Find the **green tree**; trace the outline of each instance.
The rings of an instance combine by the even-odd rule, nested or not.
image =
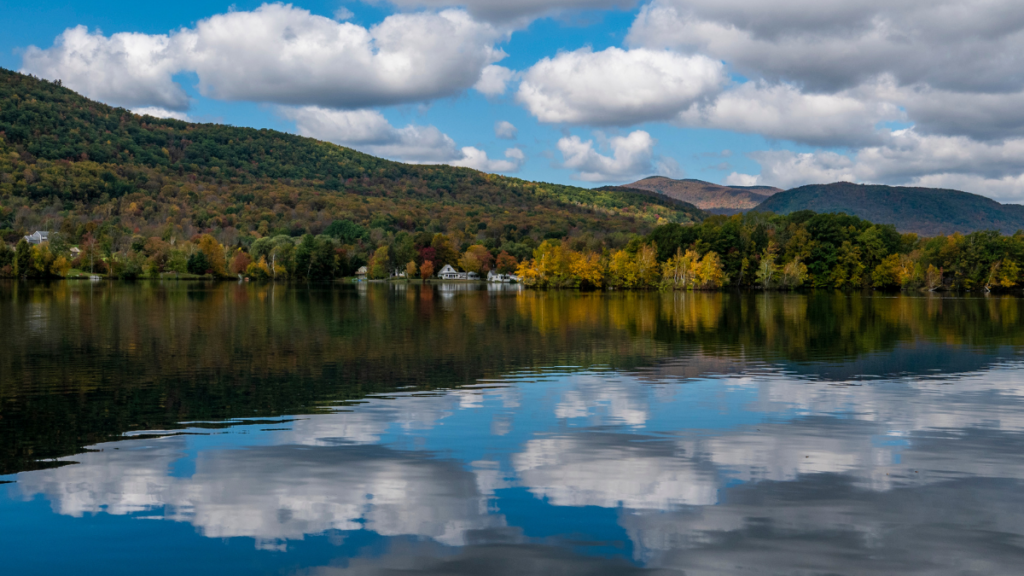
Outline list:
[[[437,269],[443,268],[446,264],[456,265],[459,258],[459,254],[453,246],[451,240],[444,234],[439,233],[435,234],[431,242],[431,248],[435,250],[434,264]]]
[[[338,267],[338,258],[330,239],[323,237],[317,237],[314,241],[314,245],[311,260],[311,265],[308,272],[308,280],[315,282],[332,282],[337,275]]]
[[[0,239],[0,275],[5,274],[4,269],[10,267],[9,273],[14,274],[14,268],[15,252],[12,250]]]
[[[367,233],[366,229],[362,226],[350,220],[345,219],[341,220],[335,220],[324,232],[325,235],[335,238],[343,244],[354,244],[365,237]]]
[[[387,246],[380,246],[374,253],[368,266],[368,277],[372,279],[384,279],[389,277],[389,268],[390,264]]]
[[[797,258],[784,265],[781,274],[781,282],[782,286],[789,289],[793,289],[801,287],[807,279],[808,271],[807,267]]]
[[[24,238],[17,243],[15,251],[15,274],[19,277],[27,277],[31,274],[32,268],[32,262],[30,246]]]
[[[311,277],[314,260],[313,256],[316,245],[315,238],[310,234],[305,234],[295,250],[292,277],[297,280],[311,281]]]
[[[186,266],[187,272],[191,274],[204,275],[211,271],[211,265],[205,253],[197,250],[188,258]]]
[[[761,256],[755,276],[757,283],[760,284],[763,290],[767,290],[774,286],[778,272],[778,267],[775,263],[776,255],[770,251],[770,247],[765,249]]]

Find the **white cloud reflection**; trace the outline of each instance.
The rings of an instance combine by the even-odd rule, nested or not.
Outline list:
[[[1024,391],[1019,384],[1021,365],[1009,363],[942,377],[916,375],[872,380],[823,380],[757,364],[745,373],[739,365],[708,358],[714,377],[699,377],[700,354],[637,373],[568,374],[505,388],[493,387],[373,399],[338,413],[305,417],[291,424],[291,430],[265,435],[246,446],[225,445],[199,450],[191,475],[170,474],[182,462],[191,462],[192,436],[110,443],[75,458],[81,464],[20,475],[14,489],[27,499],[42,493],[62,515],[153,513],[195,526],[206,538],[252,537],[260,548],[274,549],[327,530],[368,530],[384,536],[414,536],[452,547],[473,542],[467,534],[510,529],[494,505],[508,488],[521,487],[550,506],[615,508],[638,561],[697,574],[729,573],[758,558],[766,540],[781,554],[762,557],[768,572],[793,568],[782,553],[801,542],[810,568],[821,570],[842,550],[891,552],[890,534],[908,548],[955,538],[950,531],[931,532],[937,509],[958,493],[974,493],[974,503],[948,509],[966,537],[981,538],[971,526],[984,526],[1012,535],[1024,534],[1024,518],[1002,510],[999,504],[1022,484],[1024,464],[1016,455],[1024,436]],[[707,409],[758,414],[761,420],[713,429],[695,428],[689,419]],[[439,435],[442,426],[473,426],[488,437],[463,444],[449,430],[443,453],[415,443]],[[920,552],[920,570],[891,557],[885,567],[894,572],[947,574]],[[948,559],[954,551],[976,557],[976,551],[951,541],[933,554]],[[996,555],[980,563],[996,572],[1007,560]]]

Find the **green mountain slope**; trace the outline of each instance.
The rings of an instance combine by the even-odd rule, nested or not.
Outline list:
[[[843,182],[824,185],[809,185],[778,193],[759,205],[756,210],[785,214],[807,209],[819,213],[843,213],[853,215],[878,224],[893,224],[900,232],[912,232],[926,236],[944,235],[956,232],[966,233],[984,230],[996,230],[1008,235],[1024,228],[1024,206],[1002,204],[982,196],[954,190],[855,184]]]
[[[730,214],[753,209],[770,196],[781,191],[780,189],[766,186],[741,187],[735,186],[724,186],[693,179],[676,180],[660,176],[654,176],[623,186],[628,188],[648,190],[692,204],[698,208],[718,214]]]
[[[547,237],[587,237],[603,242],[612,236],[647,233],[659,220],[683,223],[699,221],[703,213],[666,199],[619,191],[593,191],[576,187],[532,182],[446,166],[409,165],[380,159],[344,147],[279,132],[145,117],[92,101],[56,84],[0,68],[0,236],[10,241],[36,228],[62,231],[72,237],[109,229],[114,243],[122,236],[185,238],[206,231],[229,245],[265,235],[322,233],[333,220],[344,219],[382,235],[446,232],[465,242],[534,244]]]

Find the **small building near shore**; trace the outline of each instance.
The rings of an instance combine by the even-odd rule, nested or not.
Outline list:
[[[511,275],[503,274],[499,273],[494,270],[489,270],[487,276],[487,282],[492,283],[510,283],[512,280]]]
[[[358,268],[355,274],[356,278],[360,280],[364,280],[367,278],[368,270],[366,266],[362,266]]]
[[[438,277],[445,280],[464,280],[468,279],[468,275],[466,273],[457,271],[455,268],[448,264],[446,264],[437,274]]]

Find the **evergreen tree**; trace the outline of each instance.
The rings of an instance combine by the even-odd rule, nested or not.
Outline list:
[[[26,277],[30,275],[32,269],[31,252],[28,242],[23,237],[16,246],[15,255],[15,274],[19,277]]]
[[[202,251],[195,251],[188,259],[186,269],[191,274],[202,275],[207,274],[211,267],[209,260]]]

